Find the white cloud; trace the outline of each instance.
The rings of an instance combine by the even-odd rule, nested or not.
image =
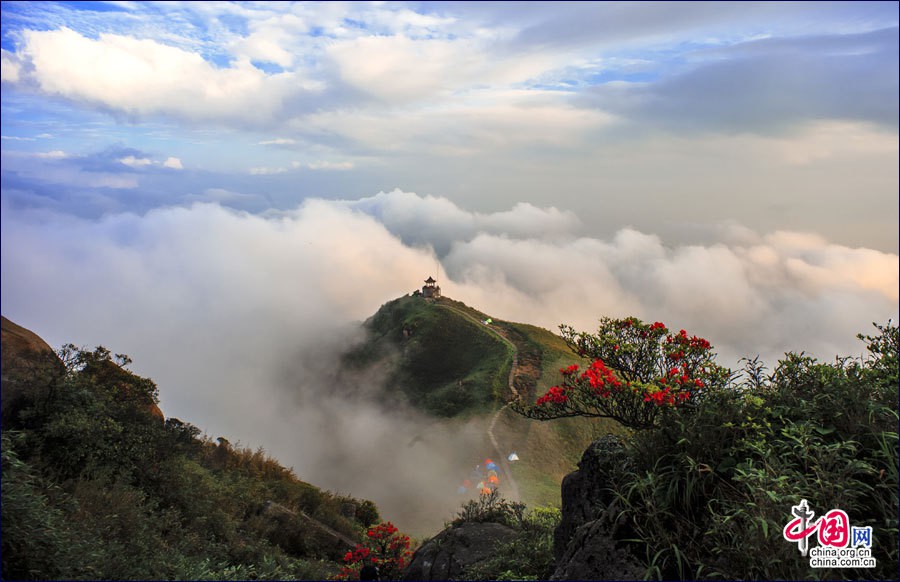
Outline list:
[[[121,164],[134,168],[139,168],[149,166],[154,162],[148,158],[137,158],[130,155],[125,157],[118,160]]]
[[[289,169],[282,167],[253,167],[248,170],[251,175],[267,175],[278,174],[286,172]]]
[[[764,242],[751,246],[716,244],[669,247],[658,238],[627,229],[619,232],[610,242],[586,237],[570,241],[516,240],[483,233],[470,241],[455,244],[443,263],[447,271],[445,290],[451,296],[465,297],[485,311],[507,319],[533,321],[550,328],[563,321],[590,332],[601,315],[621,317],[629,315],[658,320],[702,334],[715,344],[726,365],[734,366],[738,357],[760,354],[771,364],[785,350],[805,350],[828,360],[835,355],[856,353],[855,333],[866,330],[869,321],[885,321],[897,313],[897,291],[900,280],[897,255],[866,249],[852,249],[823,242],[802,249],[785,242],[784,234],[761,237]]]
[[[15,83],[19,81],[21,77],[21,64],[16,54],[4,49],[0,49],[0,81]]]
[[[307,168],[314,170],[351,170],[355,165],[351,162],[340,162],[318,161],[307,163]]]
[[[180,159],[175,157],[169,157],[162,163],[163,167],[180,170],[183,169],[183,165]]]
[[[398,189],[389,193],[381,192],[374,196],[353,201],[339,202],[350,208],[373,216],[393,233],[409,244],[433,246],[442,255],[448,251],[453,243],[470,240],[480,233],[496,234],[500,236],[524,238],[569,237],[581,227],[580,221],[574,213],[553,207],[539,208],[527,203],[517,203],[511,210],[491,213],[467,212],[446,198],[427,195],[423,197],[411,192],[404,192]]]
[[[274,138],[276,139],[266,140],[258,142],[258,145],[288,145],[295,144],[296,140],[288,138]]]
[[[900,149],[900,143],[896,133],[879,131],[870,124],[842,121],[822,121],[806,124],[801,133],[788,137],[761,139],[789,165],[808,165],[814,162],[857,158],[875,155],[896,155]]]
[[[259,61],[273,63],[285,68],[291,67],[294,63],[297,50],[297,40],[307,32],[307,27],[302,19],[292,14],[282,14],[262,20],[254,19],[250,24],[252,32],[247,36],[237,39],[231,43],[231,49],[238,57]]]
[[[53,151],[35,153],[34,155],[39,158],[48,159],[63,159],[69,157],[69,154],[61,150],[51,150]]]
[[[141,158],[138,158],[132,155],[129,155],[118,160],[118,162],[134,169],[139,169],[151,166],[161,166],[166,168],[180,170],[184,168],[179,158],[173,157],[169,157],[162,162],[153,160],[145,157]]]
[[[412,102],[435,97],[450,98],[459,102],[461,92],[481,88],[510,88],[535,78],[566,63],[569,54],[563,53],[531,51],[510,54],[493,54],[491,44],[498,39],[472,37],[447,39],[443,38],[411,38],[401,34],[387,36],[365,36],[332,43],[325,49],[342,79],[355,88],[392,104]]]
[[[583,151],[600,131],[614,123],[614,118],[600,111],[571,106],[566,95],[550,91],[507,91],[481,90],[461,98],[422,108],[413,106],[382,111],[370,109],[323,110],[293,119],[287,125],[298,133],[311,136],[334,135],[374,152],[463,156],[489,155],[494,158],[499,152],[515,154],[522,149],[556,148],[572,151]]]
[[[89,187],[117,189],[133,189],[139,186],[138,180],[132,177],[100,173],[102,174],[84,174],[85,179],[84,184]]]
[[[332,43],[327,50],[329,55],[335,62],[341,77],[356,88],[393,102],[414,100],[453,89],[463,81],[459,77],[466,74],[470,67],[478,63],[476,53],[462,43],[442,40],[415,40],[400,36],[370,36]]]
[[[354,168],[354,163],[347,161],[342,162],[318,161],[306,163],[294,160],[290,163],[290,167],[253,167],[248,171],[252,175],[268,175],[284,173],[293,170],[304,168],[312,170],[319,170],[342,171],[349,170]]]
[[[221,188],[208,188],[200,195],[195,195],[187,197],[187,201],[191,203],[198,202],[210,202],[226,204],[246,202],[253,202],[257,200],[258,196],[233,191]]]
[[[100,105],[132,115],[168,114],[191,120],[210,120],[225,119],[238,123],[250,122],[267,123],[280,114],[285,99],[290,95],[316,90],[317,84],[306,81],[297,73],[266,74],[245,60],[239,60],[226,68],[216,68],[197,54],[150,40],[141,40],[122,35],[103,33],[95,41],[67,28],[55,30],[23,32],[24,43],[17,54],[34,69],[28,75],[43,92]]]

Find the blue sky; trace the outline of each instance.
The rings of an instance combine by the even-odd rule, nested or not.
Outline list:
[[[707,335],[728,365],[757,352],[771,362],[788,349],[802,349],[825,358],[859,349],[854,334],[898,314],[898,3],[894,2],[369,2],[123,2],[2,2],[0,168],[3,314],[52,342],[102,343],[133,356],[136,368],[161,382],[164,412],[269,448],[301,467],[315,470],[315,450],[295,455],[292,436],[266,431],[283,407],[283,377],[270,374],[298,353],[349,339],[333,330],[368,316],[384,302],[413,289],[437,268],[445,293],[495,316],[554,328],[562,322],[589,330],[599,317],[634,315]],[[255,417],[245,389],[248,384],[269,397]]]

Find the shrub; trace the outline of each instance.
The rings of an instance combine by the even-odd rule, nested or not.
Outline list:
[[[623,319],[602,319],[597,334],[577,333],[570,326],[561,326],[563,338],[574,352],[593,361],[583,372],[577,363],[561,370],[563,385],[551,387],[533,406],[520,401],[514,402],[512,408],[527,417],[542,420],[577,416],[610,418],[631,429],[647,429],[656,426],[667,409],[676,408],[690,409],[698,403],[706,392],[724,386],[730,375],[730,371],[715,364],[715,355],[709,342],[696,336],[689,336],[685,330],[672,334],[663,323],[646,324],[635,317]]]
[[[396,527],[390,522],[384,522],[368,529],[367,538],[363,544],[357,544],[353,550],[347,552],[344,558],[345,565],[333,579],[340,580],[358,580],[360,576],[360,571],[364,565],[370,564],[376,567],[378,571],[378,580],[394,580],[399,579],[402,572],[409,562],[411,556],[409,537],[400,533]]]
[[[319,519],[350,535],[358,535],[358,526],[339,516],[339,503],[333,496],[303,482],[260,449],[213,445],[196,427],[176,419],[161,420],[150,413],[156,397],[155,384],[124,369],[129,360],[101,348],[89,352],[69,346],[60,352],[65,361],[50,388],[30,391],[17,403],[16,418],[20,432],[3,430],[3,579],[280,579],[324,579],[340,568],[334,561],[324,561],[334,550],[316,541],[317,528],[295,515],[300,505],[313,508]],[[258,513],[266,499],[283,508],[293,529],[270,536],[278,521]],[[378,512],[370,502],[364,513],[367,519]],[[14,376],[15,381],[30,382],[30,376]]]
[[[511,527],[520,527],[525,520],[525,504],[517,502],[512,502],[500,497],[498,490],[494,489],[488,494],[482,494],[476,499],[470,500],[464,504],[450,525],[456,527],[465,523],[479,523],[490,522],[502,524]]]
[[[564,328],[564,334],[575,351],[595,360],[587,372],[567,368],[563,386],[549,392],[533,407],[518,407],[532,418],[548,419],[574,415],[610,417],[636,430],[626,444],[630,467],[614,479],[613,492],[625,508],[620,518],[629,520],[644,550],[648,578],[792,579],[843,578],[895,579],[898,565],[898,327],[876,325],[877,335],[858,337],[867,343],[868,358],[840,358],[825,364],[803,354],[787,353],[770,374],[758,359],[745,360],[745,369],[736,377],[715,365],[709,343],[682,332],[673,336],[660,324],[646,325],[632,317],[624,320],[604,320],[597,335],[577,334]],[[854,526],[871,526],[876,569],[813,569],[781,535],[794,507],[804,498],[819,516],[832,509],[843,509]],[[665,367],[679,362],[682,382],[673,390]],[[685,384],[699,376],[703,385],[679,402]],[[670,390],[661,407],[657,405],[664,378]]]
[[[514,538],[508,542],[498,544],[490,557],[473,565],[463,573],[463,578],[469,580],[548,580],[552,574],[556,563],[553,554],[554,531],[559,524],[561,516],[559,509],[551,507],[538,507],[527,513],[518,525]]]

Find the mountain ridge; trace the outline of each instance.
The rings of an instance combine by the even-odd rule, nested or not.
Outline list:
[[[440,422],[457,418],[483,419],[485,439],[482,453],[471,455],[472,464],[481,462],[489,450],[499,458],[503,474],[511,476],[505,487],[501,480],[501,492],[504,496],[533,505],[560,505],[559,486],[563,477],[575,467],[586,445],[599,435],[620,431],[618,426],[608,422],[567,419],[551,423],[534,423],[508,409],[507,402],[520,397],[530,401],[539,393],[561,381],[560,368],[582,360],[569,349],[561,337],[548,330],[529,324],[504,321],[449,297],[427,298],[415,293],[386,302],[364,324],[366,339],[342,357],[345,365],[359,370],[373,367],[387,372],[382,387],[385,395],[403,397],[408,404]],[[449,382],[436,382],[426,376],[424,385],[410,370],[433,370],[439,358],[447,358],[461,365],[447,368],[454,375]],[[434,406],[432,398],[439,398],[449,392],[456,398],[454,407]],[[515,451],[523,461],[509,464],[505,457]],[[478,339],[490,338],[489,351]],[[464,398],[460,397],[459,390],[465,390]]]
[[[287,579],[292,578],[323,579],[338,572],[343,556],[380,517],[373,502],[332,494],[301,480],[260,448],[255,451],[234,447],[221,436],[215,444],[197,428],[174,417],[164,418],[158,408],[155,384],[126,370],[127,360],[99,347],[92,351],[65,346],[65,363],[39,335],[2,317],[3,395],[3,579]]]

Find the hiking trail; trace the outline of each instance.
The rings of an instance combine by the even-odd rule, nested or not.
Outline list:
[[[514,383],[518,370],[518,350],[514,343],[504,334],[502,329],[487,325],[463,310],[451,305],[436,302],[438,306],[452,311],[500,339],[510,350],[512,357],[510,372],[508,378],[508,388],[516,400],[520,397]],[[502,450],[494,434],[494,428],[501,414],[509,407],[509,403],[505,403],[493,416],[487,428],[486,433],[495,451],[504,474],[508,482],[509,499],[516,502],[520,500],[519,488],[511,472],[506,453]]]

